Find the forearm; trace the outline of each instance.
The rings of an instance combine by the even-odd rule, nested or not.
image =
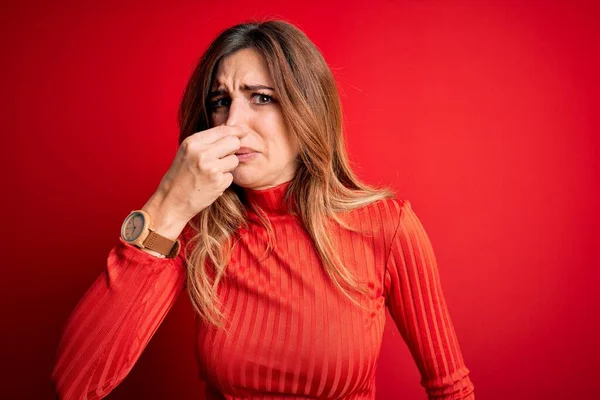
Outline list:
[[[184,285],[185,271],[180,257],[173,259],[160,259],[152,257],[119,239],[119,243],[110,251],[105,269],[90,287],[71,314],[62,335],[52,376],[56,391],[60,398],[76,399],[93,398],[102,398],[121,382],[131,369],[152,336],[176,300]]]

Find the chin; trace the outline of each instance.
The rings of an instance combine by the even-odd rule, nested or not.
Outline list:
[[[252,187],[256,184],[258,180],[256,175],[251,173],[250,171],[246,172],[247,171],[240,171],[238,167],[232,172],[233,176],[233,183],[239,186],[244,187]]]

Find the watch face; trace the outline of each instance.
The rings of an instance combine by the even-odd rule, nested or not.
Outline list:
[[[142,233],[145,222],[145,218],[143,214],[139,212],[135,212],[130,215],[124,222],[122,232],[123,239],[127,241],[133,241],[137,239],[140,235]]]

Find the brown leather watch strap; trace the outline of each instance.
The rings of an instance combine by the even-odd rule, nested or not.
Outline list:
[[[162,254],[169,258],[174,258],[178,255],[180,247],[179,239],[175,241],[166,238],[162,236],[151,230],[149,234],[143,243],[144,247]]]
[[[179,239],[178,239],[173,246],[171,252],[165,257],[170,258],[176,258],[179,253],[181,247],[181,243]]]

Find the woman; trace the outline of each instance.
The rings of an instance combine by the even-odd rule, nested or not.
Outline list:
[[[72,313],[62,337],[52,379],[61,398],[102,398],[123,380],[182,291],[185,287],[197,313],[197,354],[201,375],[207,381],[207,398],[321,398],[372,399],[375,395],[375,370],[383,332],[387,307],[418,366],[428,397],[438,399],[474,399],[474,390],[444,301],[435,258],[429,239],[407,200],[396,199],[390,190],[378,190],[361,183],[350,169],[343,138],[341,109],[334,77],[316,46],[297,28],[281,20],[239,24],[222,32],[205,51],[186,88],[180,109],[180,146],[173,162],[154,193],[138,213],[130,214],[123,225],[121,238],[109,254],[106,267]],[[153,222],[153,233],[163,247],[140,241],[140,224]]]

